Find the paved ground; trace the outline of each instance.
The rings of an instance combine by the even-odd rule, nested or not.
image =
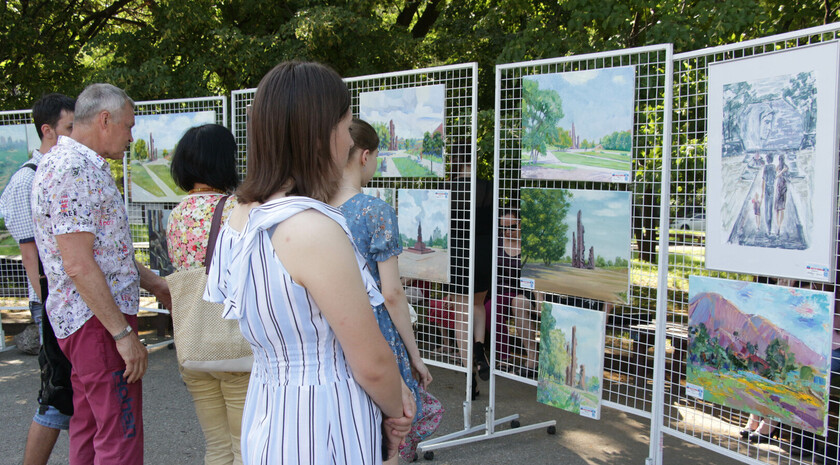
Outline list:
[[[644,464],[648,453],[649,422],[645,419],[610,409],[603,409],[601,421],[591,420],[536,403],[536,387],[497,377],[497,418],[519,413],[521,425],[525,426],[553,419],[557,421],[556,435],[550,435],[542,429],[436,450],[434,460],[430,462],[420,459],[420,463],[451,464],[567,464],[571,465]],[[179,378],[174,351],[164,347],[151,350],[149,371],[144,379],[145,464],[199,465],[203,463],[203,440],[189,395]],[[0,353],[0,405],[2,409],[0,424],[0,464],[21,464],[26,432],[36,405],[34,400],[38,384],[37,357],[22,355],[16,349]],[[464,374],[433,367],[434,382],[429,390],[441,399],[447,411],[439,434],[446,434],[464,430],[463,404],[465,389]],[[665,439],[664,462],[688,465],[715,463],[724,465],[740,463],[669,437]],[[479,399],[473,403],[472,425],[484,424],[489,385],[481,381]],[[49,464],[67,464],[68,442],[66,434],[62,434]],[[508,430],[511,426],[504,424],[498,430]]]

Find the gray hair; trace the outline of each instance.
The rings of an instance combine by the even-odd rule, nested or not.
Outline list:
[[[115,119],[119,120],[126,105],[129,104],[133,109],[134,103],[123,90],[110,84],[104,83],[95,83],[86,87],[76,100],[74,120],[76,124],[89,122],[94,116],[105,110],[109,111]]]

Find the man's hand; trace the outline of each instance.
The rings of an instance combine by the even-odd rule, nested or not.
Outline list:
[[[148,351],[139,339],[137,333],[132,330],[132,333],[116,342],[116,348],[126,364],[124,375],[127,383],[133,383],[140,380],[144,375],[148,366]]]

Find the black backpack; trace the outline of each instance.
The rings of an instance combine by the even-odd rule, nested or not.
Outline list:
[[[60,348],[48,317],[45,310],[41,320],[43,331],[42,342],[38,357],[39,361],[41,377],[41,384],[38,396],[39,413],[44,414],[50,405],[59,410],[62,414],[70,416],[73,414],[73,397],[71,381],[71,364]],[[39,269],[41,294],[43,303],[47,301],[48,291],[47,280],[39,257]],[[38,167],[30,162],[22,166],[34,170]]]

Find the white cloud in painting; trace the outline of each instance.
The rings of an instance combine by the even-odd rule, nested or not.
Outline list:
[[[409,237],[415,237],[417,233],[418,222],[420,222],[424,240],[428,239],[432,232],[437,228],[445,235],[449,230],[449,211],[450,207],[448,191],[427,190],[419,189],[398,189],[398,221],[400,232]]]
[[[141,115],[135,116],[135,125],[132,131],[134,139],[143,139],[148,145],[150,132],[153,136],[156,148],[161,150],[165,149],[171,151],[183,135],[189,128],[209,123],[215,123],[216,117],[215,111],[174,113],[155,115]]]
[[[394,122],[397,137],[406,138],[422,139],[425,132],[431,133],[444,122],[445,84],[360,93],[359,100],[360,104],[359,117],[370,123],[382,123],[387,127],[390,121]]]

